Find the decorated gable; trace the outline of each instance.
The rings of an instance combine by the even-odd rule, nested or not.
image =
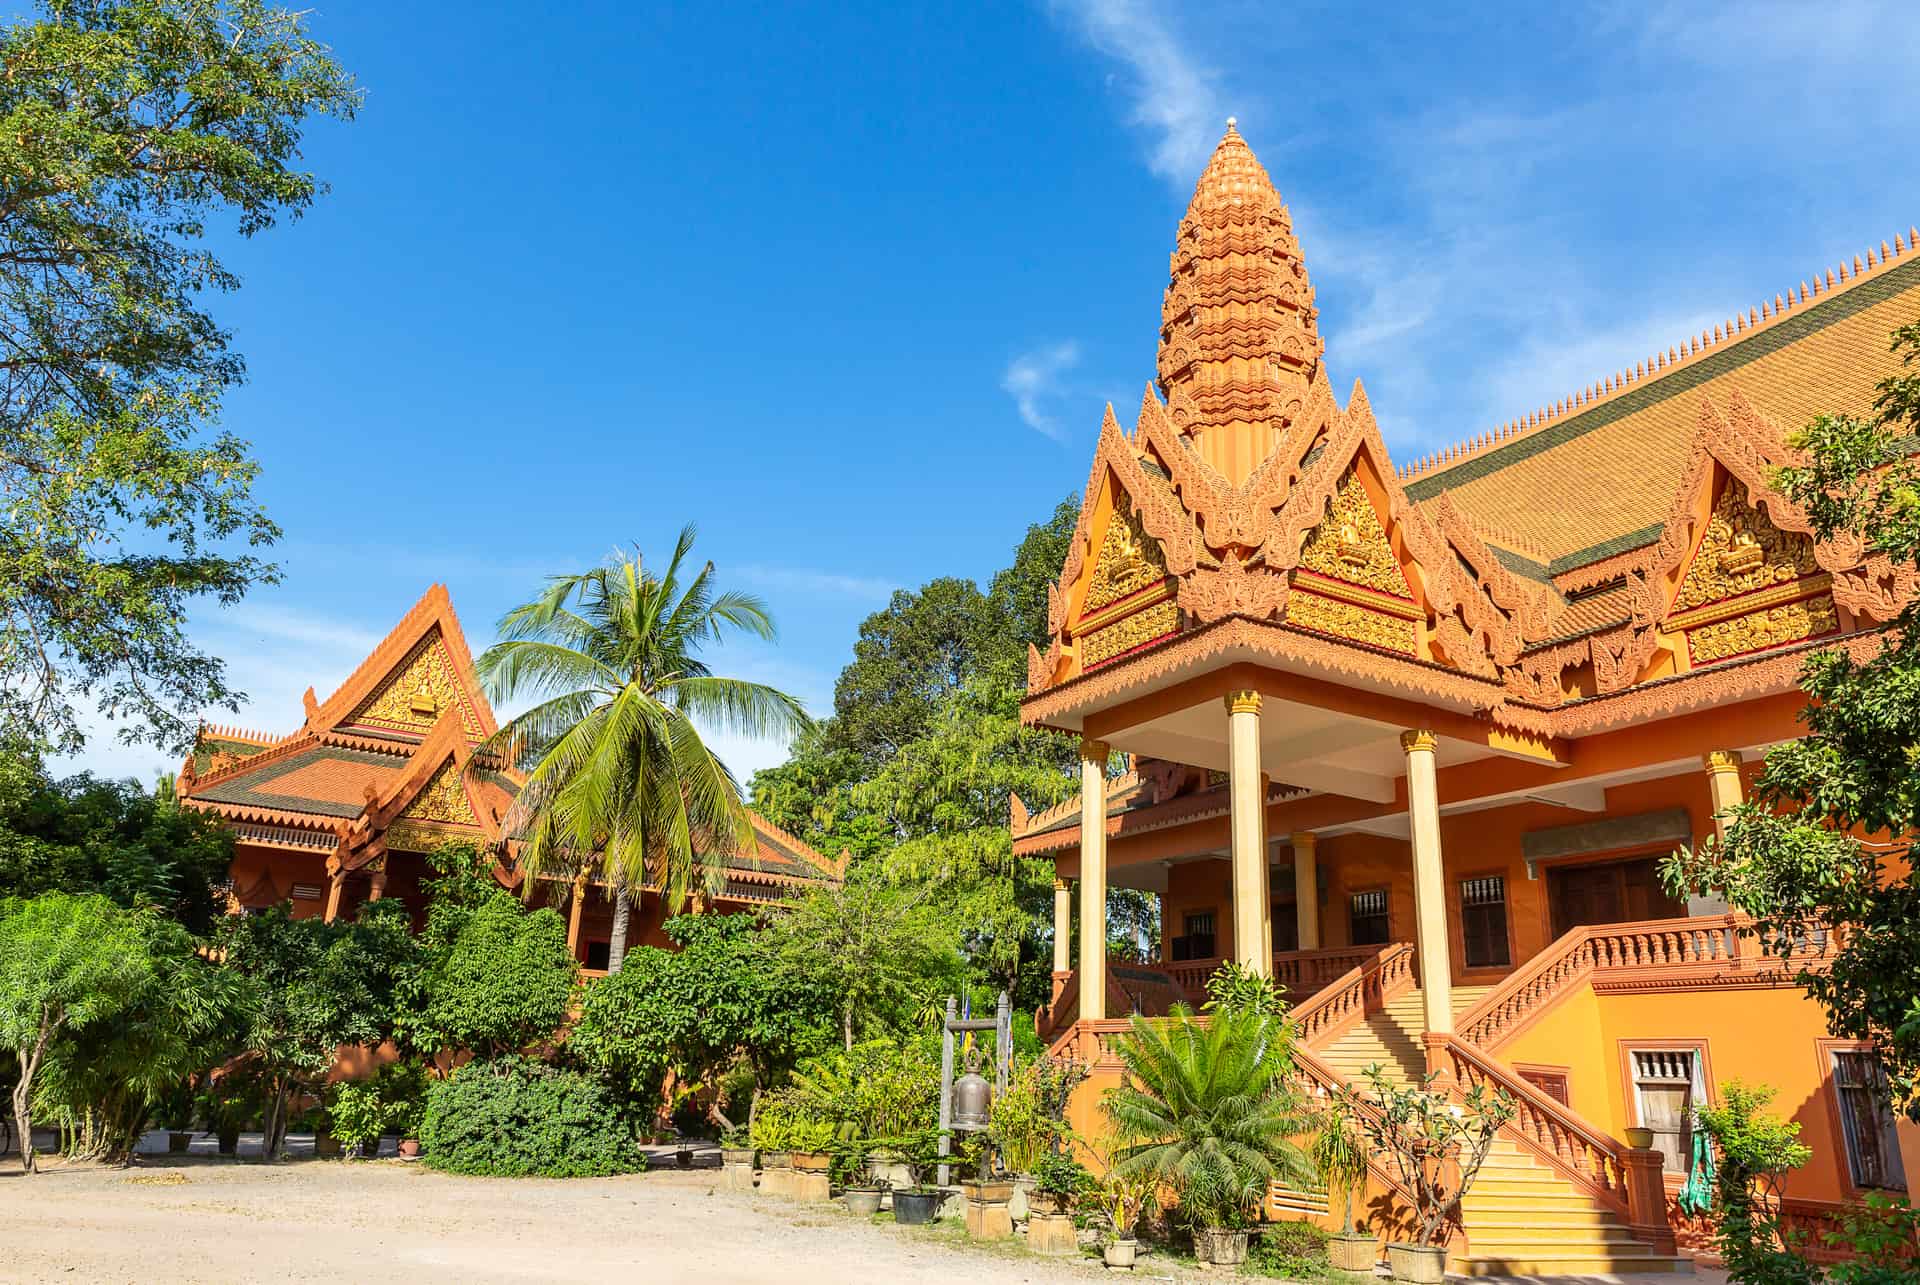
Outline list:
[[[1666,627],[1684,633],[1692,663],[1703,664],[1836,631],[1839,623],[1830,589],[1830,577],[1816,567],[1812,537],[1778,529],[1761,508],[1752,504],[1742,482],[1728,475],[1721,485],[1703,535],[1680,582]]]
[[[472,741],[486,735],[469,694],[465,691],[451,661],[439,628],[430,630],[341,725],[341,729],[409,738],[423,738],[448,708],[458,708],[463,733]]]
[[[1416,655],[1420,610],[1357,466],[1349,468],[1342,478],[1321,521],[1308,534],[1292,579],[1292,592],[1288,600],[1287,619],[1293,625],[1406,655]]]
[[[1073,633],[1080,642],[1082,668],[1093,667],[1175,633],[1179,627],[1179,614],[1159,543],[1146,532],[1124,491],[1116,493],[1115,503],[1104,532]]]

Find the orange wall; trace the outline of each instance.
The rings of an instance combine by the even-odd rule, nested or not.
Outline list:
[[[1819,1007],[1796,986],[1598,995],[1586,987],[1553,1008],[1497,1052],[1510,1065],[1534,1065],[1565,1069],[1572,1108],[1616,1138],[1637,1123],[1629,1083],[1628,1048],[1703,1041],[1709,1093],[1717,1098],[1719,1084],[1736,1078],[1778,1089],[1773,1110],[1802,1124],[1801,1140],[1813,1150],[1812,1161],[1788,1180],[1787,1195],[1805,1199],[1834,1200],[1857,1198],[1850,1184],[1830,1080],[1826,1025]],[[1903,1137],[1910,1179],[1920,1179],[1914,1137]]]

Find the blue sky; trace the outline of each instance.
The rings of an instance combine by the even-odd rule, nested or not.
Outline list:
[[[404,3],[320,0],[312,22],[367,91],[359,120],[313,130],[306,160],[334,189],[308,217],[231,250],[245,289],[215,305],[249,360],[250,383],[229,400],[226,425],[252,441],[265,470],[257,492],[284,529],[284,583],[193,623],[254,701],[234,722],[291,731],[309,682],[325,696],[432,581],[447,582],[475,649],[547,573],[587,566],[621,543],[663,553],[687,520],[726,580],[766,596],[783,630],[778,645],[730,647],[717,663],[788,688],[823,713],[860,621],[898,587],[946,574],[990,576],[1029,524],[1083,485],[1104,401],[1130,422],[1152,362],[1173,229],[1230,113],[1293,208],[1340,397],[1361,378],[1399,460],[1475,435],[1643,358],[1920,221],[1920,172],[1908,141],[1920,112],[1920,31],[1900,4],[1289,6],[1124,0],[838,5]],[[79,765],[145,776],[166,761],[98,729]],[[722,740],[738,774],[779,760],[781,747]]]

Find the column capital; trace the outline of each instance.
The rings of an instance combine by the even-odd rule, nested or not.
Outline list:
[[[1297,850],[1313,851],[1317,843],[1317,835],[1312,831],[1294,831],[1289,836],[1289,845]]]
[[[1230,714],[1249,713],[1259,713],[1262,706],[1262,697],[1259,692],[1252,690],[1237,690],[1228,693],[1224,698],[1224,704]]]
[[[1410,754],[1419,751],[1433,752],[1437,745],[1437,736],[1433,731],[1426,729],[1414,729],[1401,732],[1400,741],[1403,751]]]
[[[1703,765],[1710,773],[1736,773],[1740,770],[1741,758],[1739,751],[1731,750],[1713,750],[1703,755]]]
[[[1082,737],[1079,748],[1079,756],[1083,762],[1096,762],[1104,765],[1110,756],[1111,748],[1106,742]]]
[[[1062,877],[1055,877],[1052,882],[1052,887],[1055,892],[1060,892],[1069,890],[1070,886],[1070,881]]]

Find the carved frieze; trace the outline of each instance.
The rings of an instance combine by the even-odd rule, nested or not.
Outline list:
[[[1417,642],[1417,623],[1403,616],[1324,596],[1300,584],[1288,599],[1287,621],[1293,625],[1406,655],[1415,654]]]
[[[1705,664],[1741,654],[1821,636],[1838,630],[1839,621],[1831,594],[1824,592],[1702,625],[1687,632],[1692,660],[1697,664]]]
[[[1410,601],[1412,596],[1404,574],[1357,470],[1349,469],[1333,497],[1327,514],[1308,536],[1301,554],[1299,565],[1318,574]]]
[[[455,762],[450,760],[436,772],[402,814],[403,818],[452,824],[479,825],[478,819],[466,791],[461,772]]]
[[[1811,537],[1778,529],[1762,510],[1750,504],[1743,485],[1736,478],[1728,477],[1722,487],[1699,547],[1675,597],[1674,611],[1683,612],[1765,588],[1811,576],[1818,572]]]
[[[1168,597],[1133,612],[1086,634],[1081,643],[1081,661],[1083,669],[1090,668],[1152,642],[1176,633],[1179,627],[1179,610],[1175,601]]]
[[[463,728],[472,739],[483,735],[476,716],[459,683],[437,629],[421,640],[388,680],[346,720],[348,724],[379,728],[424,736],[448,707],[458,708]]]
[[[1128,497],[1122,491],[1104,534],[1101,548],[1082,608],[1083,618],[1166,578],[1165,563],[1158,542],[1146,532]]]

